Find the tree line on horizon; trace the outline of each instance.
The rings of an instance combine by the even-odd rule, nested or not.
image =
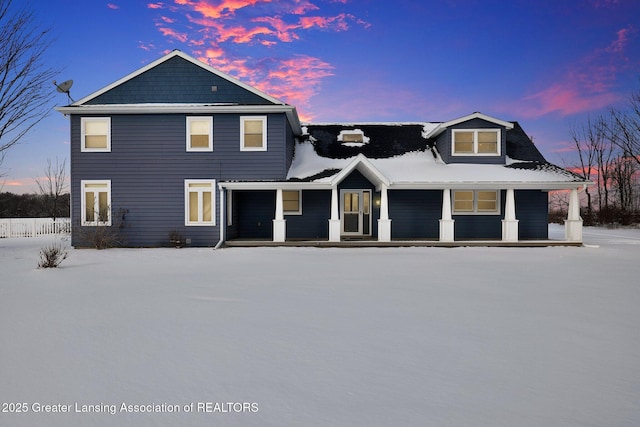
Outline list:
[[[585,189],[585,205],[580,212],[586,225],[607,224],[616,223],[626,225],[640,223],[640,91],[631,94],[624,108],[611,108],[606,112],[594,118],[588,118],[586,122],[572,127],[569,132],[578,157],[577,162],[568,169],[595,184]],[[552,216],[564,210],[562,205],[566,205],[563,194],[557,194],[550,199]]]

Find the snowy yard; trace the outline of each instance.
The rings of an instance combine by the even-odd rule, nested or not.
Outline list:
[[[640,414],[640,230],[585,229],[585,248],[391,248],[343,249],[289,248],[72,250],[59,269],[37,270],[38,252],[48,238],[0,239],[0,426],[184,426],[189,425],[286,426],[639,426]],[[560,227],[551,226],[552,234],[563,233]]]

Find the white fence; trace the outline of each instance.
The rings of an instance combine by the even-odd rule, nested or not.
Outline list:
[[[9,219],[0,219],[0,238],[19,237],[31,237],[64,233],[70,233],[71,229],[71,223],[70,218],[57,218],[55,221],[50,218],[11,218]]]

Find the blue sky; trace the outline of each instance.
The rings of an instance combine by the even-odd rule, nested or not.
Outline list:
[[[572,162],[569,128],[614,106],[622,106],[631,93],[640,89],[640,3],[636,0],[504,0],[398,0],[391,2],[368,0],[187,0],[146,1],[54,0],[40,2],[28,1],[41,26],[50,27],[56,38],[47,54],[48,65],[62,69],[57,82],[73,78],[72,97],[79,100],[176,48],[297,107],[303,120],[321,122],[384,121],[446,121],[478,111],[504,120],[519,121],[549,161],[562,165]],[[33,179],[40,177],[48,159],[69,158],[69,132],[67,119],[54,111],[8,153],[0,168],[2,191],[33,192]],[[66,95],[57,94],[56,105],[67,104]]]

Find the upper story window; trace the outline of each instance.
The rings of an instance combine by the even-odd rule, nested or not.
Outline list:
[[[283,210],[285,215],[297,215],[302,214],[302,203],[301,191],[297,190],[290,191],[285,189],[282,193],[283,193]]]
[[[500,155],[500,130],[496,129],[484,129],[468,130],[452,130],[452,155],[456,156],[465,155],[485,155],[492,156]]]
[[[186,151],[213,151],[213,117],[187,117],[187,132]]]
[[[267,116],[244,116],[240,118],[240,147],[241,151],[267,151]]]
[[[107,180],[81,180],[81,207],[82,211],[81,226],[111,226],[111,181]]]
[[[494,190],[455,190],[453,196],[453,210],[455,214],[486,214],[488,215],[500,213],[499,204],[499,192]]]
[[[83,117],[81,120],[81,152],[111,152],[111,119],[108,117]]]
[[[215,180],[185,180],[185,225],[190,226],[208,226],[215,225],[215,217],[214,213],[215,205]]]

